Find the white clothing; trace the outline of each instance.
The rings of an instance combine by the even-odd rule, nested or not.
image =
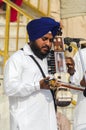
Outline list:
[[[71,124],[69,120],[65,115],[60,112],[57,113],[57,118],[58,122],[59,130],[71,130]]]
[[[74,130],[86,130],[86,115],[85,117],[86,113],[86,96],[85,98],[82,91],[78,91],[77,95],[78,93],[78,97],[77,102],[75,109],[74,116]],[[80,60],[79,54],[78,51],[74,57],[75,65],[75,67],[76,71],[74,75],[71,79],[71,82],[76,84],[79,85],[82,78],[83,78],[83,74],[82,67],[83,67]],[[86,59],[85,61],[86,57],[86,48],[82,49],[81,48],[81,52],[85,67],[85,71],[86,69]]]
[[[34,61],[33,61],[29,55],[34,55],[34,56],[39,63],[43,70],[46,76],[47,74],[48,76],[47,62],[46,58],[42,60],[36,57],[31,50],[28,44],[26,44],[23,49],[24,49],[23,51],[21,50],[18,51],[11,56],[7,62],[5,66],[4,77],[4,88],[5,92],[9,98],[10,113],[11,123],[10,122],[11,127],[10,130],[57,130],[57,124],[54,106],[52,95],[50,90],[42,89],[40,89],[39,81],[44,78],[42,76],[42,75],[38,67]]]

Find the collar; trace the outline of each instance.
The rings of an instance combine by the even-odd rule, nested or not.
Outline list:
[[[25,56],[26,55],[34,55],[34,54],[31,49],[28,43],[27,42],[23,48]]]

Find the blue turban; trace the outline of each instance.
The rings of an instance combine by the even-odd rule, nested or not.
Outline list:
[[[43,18],[35,19],[31,21],[27,24],[27,32],[29,36],[30,41],[33,41],[39,38],[40,38],[46,34],[50,31],[52,32],[53,37],[56,35],[60,26],[60,23],[55,21],[54,19],[47,17],[41,17]]]

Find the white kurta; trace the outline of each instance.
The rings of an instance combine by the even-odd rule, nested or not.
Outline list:
[[[75,108],[74,119],[74,130],[86,130],[86,96],[85,98],[82,91],[78,91],[77,95],[78,93],[78,99],[77,104]],[[71,79],[72,82],[78,85],[79,85],[80,82],[83,76],[83,74],[82,67],[83,67],[80,60],[79,53],[77,53],[74,58],[75,62],[76,72],[72,78]],[[81,50],[82,57],[84,62],[85,69],[86,71],[86,48],[85,48]]]
[[[10,124],[11,126],[10,130],[57,130],[57,124],[54,106],[52,95],[50,91],[51,90],[40,89],[39,82],[43,77],[38,67],[34,61],[33,61],[29,55],[34,55],[30,48],[28,44],[26,44],[23,51],[21,50],[18,51],[11,56],[7,62],[5,66],[4,77],[4,88],[5,92],[9,97],[10,114],[11,122]],[[47,65],[46,59],[41,60],[35,56],[36,60],[38,61],[41,66],[43,70],[46,75],[48,74]]]

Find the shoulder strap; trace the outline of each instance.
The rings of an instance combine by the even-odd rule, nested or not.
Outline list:
[[[29,55],[35,62],[39,68],[42,74],[43,78],[47,78],[46,77],[41,67],[34,57],[33,55]],[[55,98],[54,97],[55,91],[50,89],[51,92],[53,97],[55,109],[56,110]]]
[[[41,67],[34,57],[33,55],[29,55],[35,62],[39,68],[42,74],[43,78],[47,78],[46,77]]]
[[[39,68],[42,74],[43,78],[47,78],[46,77],[41,67],[37,61],[34,57],[33,55],[29,55],[35,62]],[[23,51],[23,48],[19,49]]]

